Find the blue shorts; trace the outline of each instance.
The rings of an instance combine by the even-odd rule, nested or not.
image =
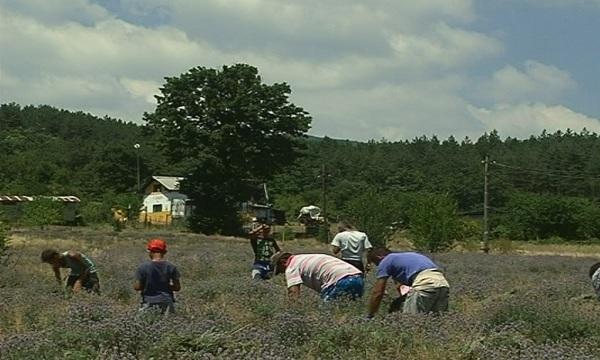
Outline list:
[[[253,263],[252,272],[252,278],[255,279],[261,279],[265,280],[270,278],[272,272],[271,263],[267,261],[256,261]]]
[[[364,280],[361,274],[356,274],[347,276],[341,279],[335,284],[326,288],[321,291],[321,296],[322,300],[327,301],[335,300],[340,297],[346,296],[354,300],[358,298],[362,297],[364,290]]]

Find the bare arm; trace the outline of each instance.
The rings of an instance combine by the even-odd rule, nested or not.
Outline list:
[[[181,285],[179,279],[175,279],[177,280],[173,280],[172,284],[170,284],[170,287],[171,291],[180,291],[181,287]]]
[[[341,249],[340,247],[333,245],[332,244],[330,248],[333,255],[336,255],[340,253]]]
[[[273,245],[276,252],[280,252],[281,250],[281,249],[277,243],[276,240],[273,239]]]
[[[298,299],[300,294],[300,285],[295,285],[288,288],[288,299],[292,301],[294,301]]]
[[[134,284],[133,285],[133,289],[137,291],[143,291],[143,286],[139,280],[135,280]]]
[[[57,266],[52,266],[54,273],[56,279],[60,286],[61,285],[62,287],[62,281],[61,277],[60,268]]]
[[[369,301],[368,310],[368,316],[373,317],[378,310],[382,299],[384,295],[387,281],[387,278],[381,278],[376,281],[373,288],[371,296]]]

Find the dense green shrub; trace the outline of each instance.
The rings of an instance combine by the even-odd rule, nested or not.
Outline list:
[[[516,193],[511,195],[497,220],[497,227],[496,232],[513,239],[524,240],[535,240],[553,237],[559,237],[570,240],[583,239],[600,236],[600,206],[592,201],[582,198],[540,195],[525,193]]]
[[[411,237],[414,245],[418,250],[433,252],[445,250],[452,246],[453,242],[460,237],[461,224],[458,217],[457,212],[456,202],[445,195],[423,193],[414,198],[412,205],[408,212],[409,225]]]
[[[43,228],[50,225],[60,224],[64,222],[64,204],[47,197],[36,197],[33,201],[25,203],[23,207],[23,220],[24,224],[32,226],[39,226]]]
[[[4,256],[8,247],[7,230],[7,228],[5,224],[1,218],[0,219],[0,257]],[[1,212],[0,215],[1,217]]]
[[[356,226],[360,230],[367,233],[371,242],[375,246],[382,245],[386,245],[388,241],[395,232],[393,225],[400,220],[400,202],[393,201],[390,193],[380,192],[372,188],[359,194],[348,202],[343,212],[343,216]]]
[[[117,194],[109,193],[98,199],[90,199],[82,201],[80,212],[85,224],[101,224],[112,223],[112,208],[123,209],[128,216],[129,222],[138,218],[140,209],[142,204],[142,200],[139,195],[126,193],[124,194]]]

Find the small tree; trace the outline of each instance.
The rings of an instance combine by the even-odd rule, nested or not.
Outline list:
[[[23,221],[26,225],[35,226],[40,226],[42,229],[48,225],[57,224],[61,223],[63,220],[63,204],[48,197],[36,197],[33,201],[25,204],[23,210],[24,215],[23,217]]]
[[[396,201],[391,201],[390,194],[379,192],[372,188],[349,200],[342,214],[360,230],[366,232],[372,244],[376,246],[385,246],[396,230],[391,226],[400,219],[399,205]]]
[[[433,252],[441,251],[449,248],[453,243],[456,238],[460,236],[460,222],[457,213],[457,203],[446,195],[442,195],[427,193],[423,193],[414,198],[413,206],[408,211],[409,227],[414,246],[419,250]]]

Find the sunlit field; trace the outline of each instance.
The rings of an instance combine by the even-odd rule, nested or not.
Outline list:
[[[323,305],[315,292],[303,287],[300,301],[294,305],[287,302],[283,276],[268,282],[253,283],[249,277],[253,257],[249,243],[243,239],[215,238],[183,233],[138,233],[128,230],[118,234],[108,231],[77,228],[19,231],[11,234],[10,256],[0,268],[0,359],[7,359],[412,359],[600,359],[600,302],[585,296],[593,294],[587,272],[596,259],[591,252],[578,257],[538,255],[461,253],[434,254],[433,258],[444,267],[451,286],[450,312],[438,316],[387,314],[387,305],[391,301],[392,287],[375,319],[365,320],[366,297],[356,302]],[[177,298],[175,315],[165,318],[157,313],[138,313],[139,295],[131,289],[136,266],[146,259],[145,243],[155,235],[166,239],[169,245],[168,259],[178,266],[182,275],[182,289]],[[98,266],[102,294],[98,296],[83,294],[67,297],[55,281],[49,265],[40,263],[39,253],[48,246],[61,250],[76,249],[92,257]],[[327,247],[312,240],[295,240],[281,245],[290,252],[327,252]],[[368,274],[367,296],[374,280],[373,274]]]

